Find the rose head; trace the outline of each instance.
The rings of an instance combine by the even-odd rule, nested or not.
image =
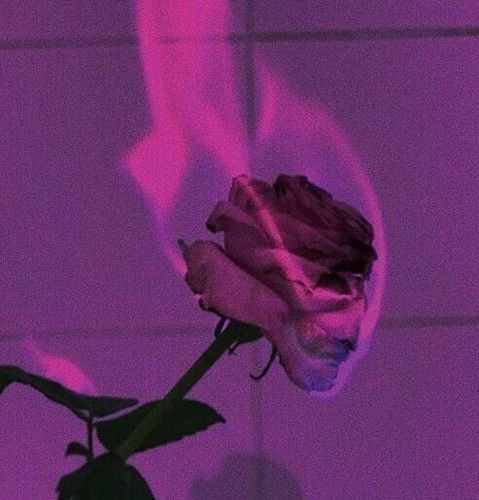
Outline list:
[[[221,316],[256,325],[277,350],[282,364],[291,380],[302,389],[309,391],[324,391],[332,388],[340,364],[356,346],[360,323],[366,309],[364,282],[369,278],[373,262],[377,257],[372,245],[373,227],[353,208],[336,200],[327,192],[310,183],[306,177],[280,175],[272,185],[244,175],[233,178],[228,200],[218,202],[205,224],[211,232],[224,232],[224,248],[212,241],[198,241],[189,245],[179,242],[188,269],[185,279],[193,292],[200,295],[200,306]]]

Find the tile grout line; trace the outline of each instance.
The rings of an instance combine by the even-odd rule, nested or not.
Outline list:
[[[249,140],[253,142],[256,128],[256,111],[257,107],[256,92],[256,77],[254,55],[255,16],[254,13],[254,0],[246,0],[245,29],[246,27],[245,50],[245,73],[246,95],[247,131]],[[263,480],[264,472],[262,462],[262,458],[264,451],[263,410],[263,393],[261,384],[251,380],[251,416],[254,454],[253,461],[253,471],[254,483],[253,488],[255,500],[262,500],[264,487]],[[252,355],[251,364],[255,373],[261,372],[260,349],[257,342],[252,345]],[[253,167],[250,163],[249,168]]]
[[[343,30],[339,29],[319,30],[294,30],[257,32],[253,30],[244,34],[234,33],[226,37],[209,36],[192,38],[176,37],[158,37],[158,43],[168,44],[177,43],[203,43],[207,44],[224,43],[242,43],[246,45],[252,43],[310,42],[347,41],[369,41],[432,38],[473,37],[479,37],[479,27],[474,26],[468,27],[455,26],[457,27],[420,27],[377,29],[361,29]],[[98,48],[138,46],[138,40],[134,34],[101,37],[64,37],[25,39],[0,40],[0,51],[35,49],[33,50]]]
[[[185,333],[185,331],[197,331],[214,330],[214,324],[191,324],[179,325],[169,324],[167,325],[157,325],[149,327],[131,327],[79,328],[42,330],[25,332],[13,331],[0,331],[0,341],[19,341],[27,334],[40,338],[58,338],[62,339],[75,338],[88,338],[95,336],[102,338],[112,338],[140,336],[164,336],[168,337],[186,335],[196,335],[196,333]],[[479,315],[470,315],[466,316],[446,316],[386,317],[380,320],[377,329],[382,330],[405,329],[410,328],[414,329],[436,327],[458,327],[479,325]]]
[[[455,327],[479,325],[479,315],[470,315],[466,316],[440,316],[396,317],[389,317],[384,318],[379,321],[378,328],[386,330],[401,328],[417,328],[440,327]]]
[[[262,43],[300,41],[362,41],[392,39],[408,39],[431,38],[458,37],[479,36],[479,27],[462,27],[416,27],[392,28],[350,29],[311,30],[273,31],[258,32],[254,34],[255,41]]]

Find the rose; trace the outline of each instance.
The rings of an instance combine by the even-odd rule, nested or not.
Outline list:
[[[201,240],[188,245],[179,241],[187,266],[186,281],[194,293],[200,295],[199,303],[202,308],[222,316],[258,326],[263,334],[274,346],[289,377],[297,386],[308,391],[322,391],[331,389],[341,363],[356,346],[360,323],[367,308],[363,282],[369,278],[373,261],[378,257],[372,245],[373,227],[352,207],[335,199],[326,191],[310,183],[306,177],[280,175],[272,185],[242,174],[233,179],[228,201],[219,201],[209,216],[206,226],[212,233],[224,231],[224,248],[212,241]]]

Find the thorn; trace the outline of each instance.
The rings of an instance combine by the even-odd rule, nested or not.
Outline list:
[[[226,321],[226,317],[222,317],[219,322],[215,328],[214,333],[215,338],[218,338],[222,331],[222,329]]]
[[[256,376],[251,374],[249,374],[252,379],[256,381],[260,380],[262,378],[267,374],[275,359],[277,354],[277,349],[273,344],[271,352],[270,357],[266,366],[260,374]]]
[[[228,354],[231,355],[233,354],[236,355],[236,353],[235,351],[240,344],[241,344],[240,342],[236,342],[232,347],[228,348]]]

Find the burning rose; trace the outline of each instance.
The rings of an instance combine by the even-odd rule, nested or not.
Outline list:
[[[373,262],[377,257],[372,245],[373,227],[353,208],[336,200],[327,192],[310,183],[306,177],[280,175],[272,185],[245,175],[234,177],[228,200],[217,203],[205,226],[212,232],[224,231],[224,248],[212,241],[197,241],[189,245],[179,241],[188,269],[185,280],[195,294],[200,294],[200,306],[221,316],[258,326],[263,334],[272,344],[289,377],[297,386],[308,391],[322,391],[331,389],[341,363],[356,346],[360,323],[366,309],[364,282],[369,278]]]

